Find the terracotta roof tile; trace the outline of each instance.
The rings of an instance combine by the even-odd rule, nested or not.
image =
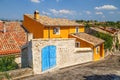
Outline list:
[[[86,33],[77,33],[73,34],[70,34],[76,37],[89,43],[95,46],[96,46],[104,42],[105,41],[101,39],[94,36],[90,35]]]
[[[3,33],[3,23],[0,22],[0,55],[14,54],[19,53],[20,53],[21,49],[19,48],[26,43],[27,39],[26,34],[22,27],[21,28],[20,23],[16,22],[6,22],[6,28],[7,32],[5,33]]]
[[[60,18],[51,18],[47,16],[40,16],[40,19],[36,21],[38,21],[42,24],[46,26],[82,26],[80,25],[84,26],[81,24],[77,23],[74,21],[66,19]],[[24,14],[27,16],[33,19],[34,19],[34,15],[28,14]]]

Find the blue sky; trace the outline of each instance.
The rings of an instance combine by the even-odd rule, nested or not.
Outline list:
[[[23,14],[27,13],[28,14],[33,14],[34,11],[37,10],[40,12],[40,15],[46,15],[51,17],[62,18],[67,18],[73,20],[79,19],[80,20],[90,20],[107,21],[120,21],[120,0],[0,0],[0,18],[9,19],[23,19]]]

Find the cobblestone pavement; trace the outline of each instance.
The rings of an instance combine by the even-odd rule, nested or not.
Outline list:
[[[59,71],[44,73],[46,74],[32,76],[21,79],[19,80],[120,80],[120,54],[119,56],[117,55],[112,55],[110,56],[109,56],[103,60],[95,62],[87,63],[86,64],[78,65],[71,67],[58,70]]]

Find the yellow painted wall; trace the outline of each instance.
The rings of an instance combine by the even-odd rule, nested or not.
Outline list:
[[[97,50],[95,46],[94,49],[94,61],[100,60],[100,58],[104,58],[104,43],[100,45],[99,46],[99,51],[101,52],[97,53],[96,50]],[[97,45],[97,47],[98,47],[98,46]]]
[[[44,27],[44,38],[48,38],[49,32],[50,34],[50,38],[68,38],[68,35],[71,33],[75,33],[76,29],[75,31],[76,27],[77,26],[60,26],[60,34],[53,34],[53,28],[55,27],[51,26],[48,26],[50,27]],[[79,32],[84,32],[84,27],[82,26],[83,27],[80,26],[79,28]],[[49,29],[50,31],[51,32],[48,31]]]
[[[31,33],[33,33],[33,37],[36,38],[43,38],[43,25],[39,22],[25,15],[24,16],[23,26]]]
[[[84,32],[85,30],[84,26],[80,26],[79,28],[79,32]]]
[[[93,45],[87,42],[76,37],[71,35],[69,35],[69,38],[76,38],[76,42],[80,42],[80,46],[81,48],[90,47],[92,50],[93,48],[93,60],[96,61],[101,59],[99,58],[104,58],[104,43],[99,45],[97,47],[99,46],[99,53],[96,53],[96,47]]]
[[[96,47],[95,46],[93,52],[94,50],[94,61],[96,61],[100,59],[100,53],[95,52],[97,51]],[[100,51],[100,48],[99,49]]]

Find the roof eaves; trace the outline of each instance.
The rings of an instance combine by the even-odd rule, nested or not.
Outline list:
[[[97,46],[105,42],[104,41],[103,39],[103,42],[99,43],[100,44],[95,44],[89,41],[79,37],[77,35],[71,34],[69,34],[77,38],[87,42],[91,44],[96,47]]]

